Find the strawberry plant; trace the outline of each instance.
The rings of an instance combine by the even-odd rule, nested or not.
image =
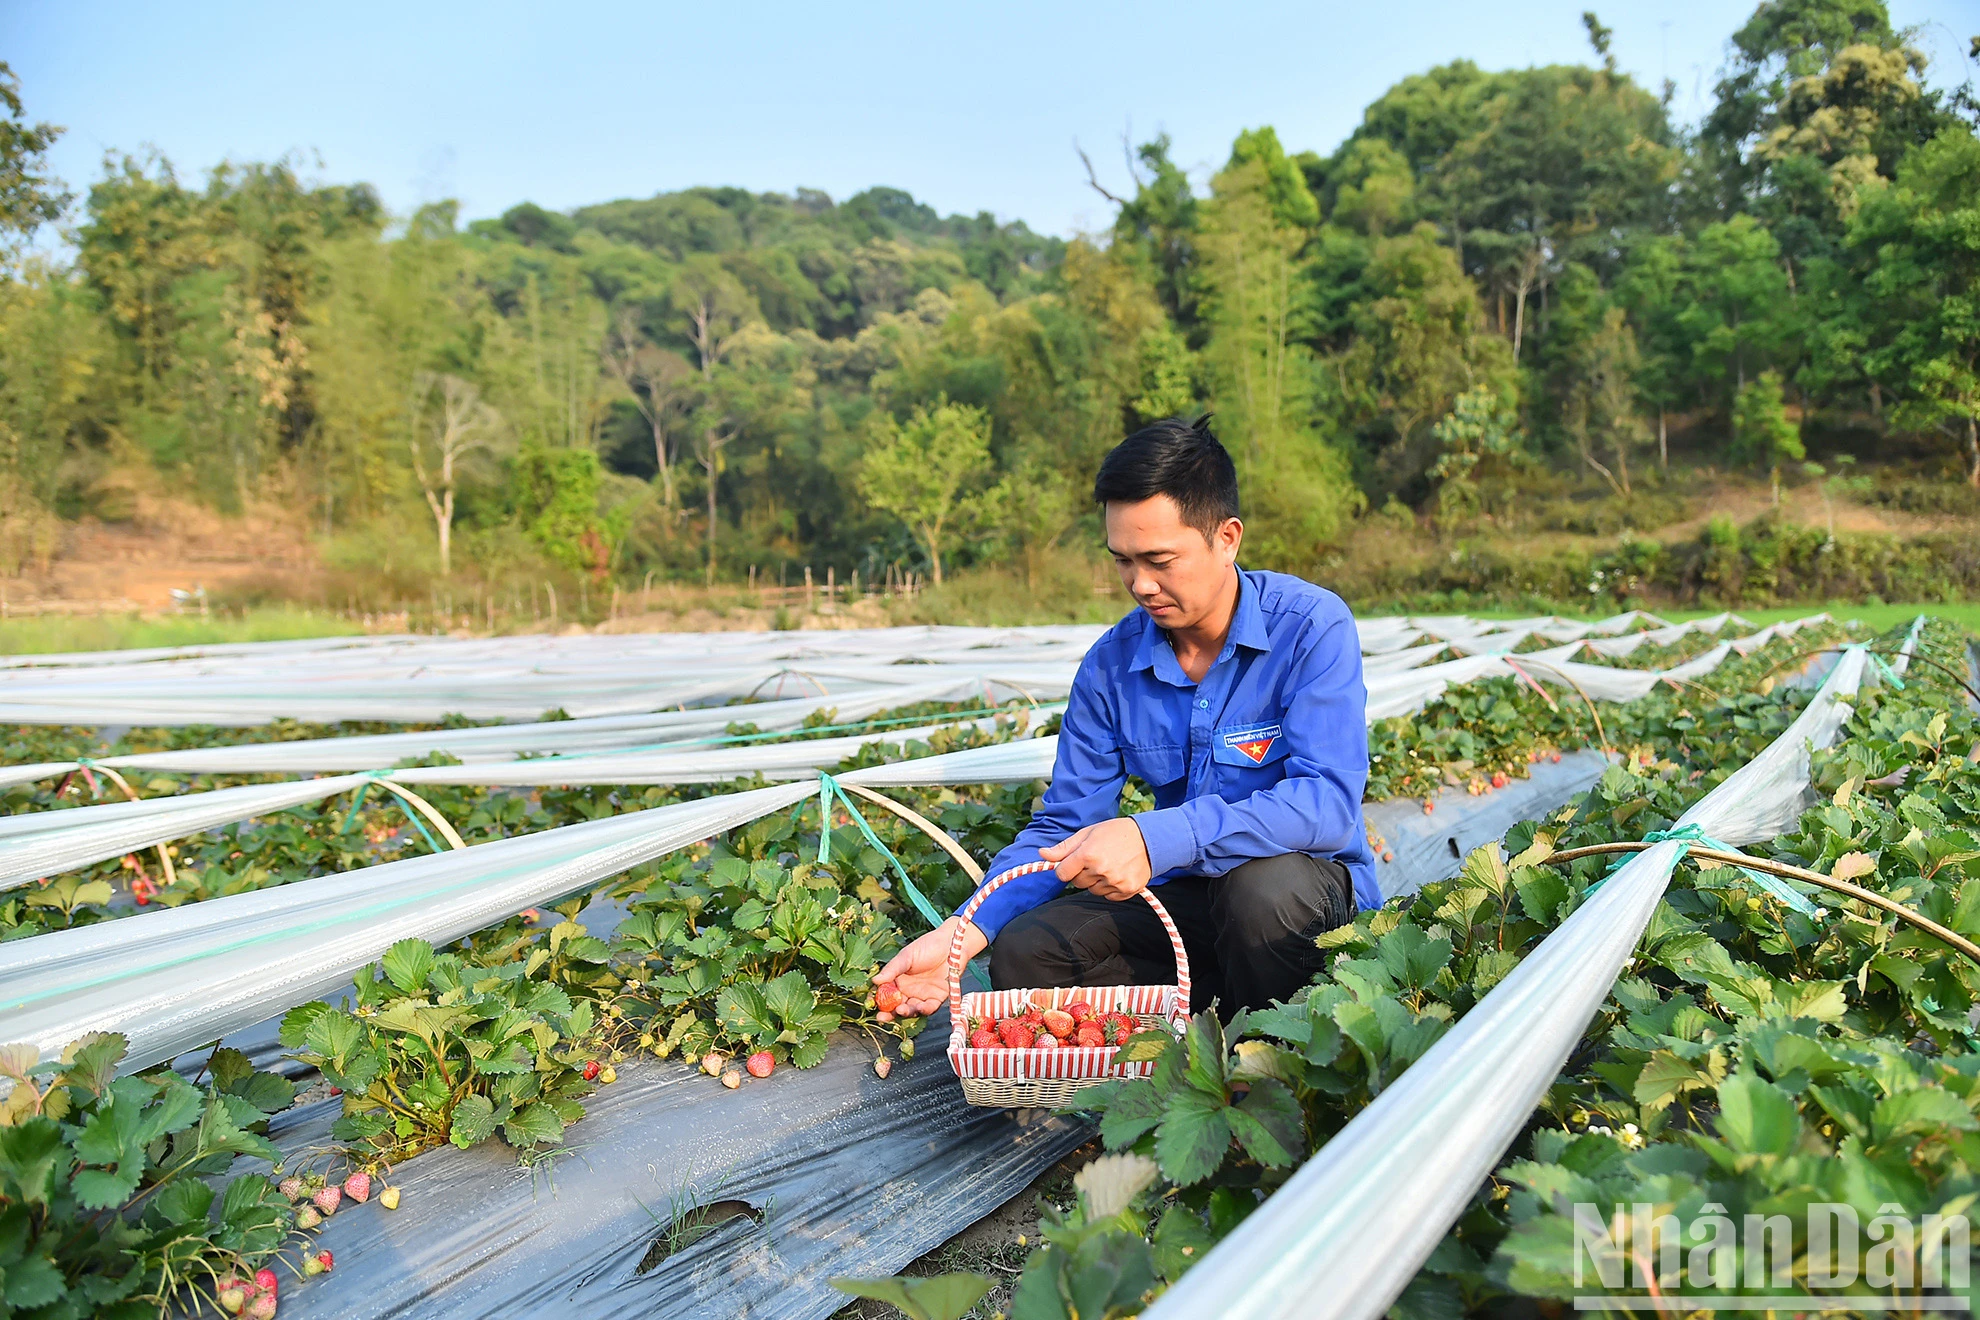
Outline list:
[[[1980,970],[1927,934],[1857,902],[1818,891],[1812,917],[1762,895],[1736,870],[1701,862],[1681,867],[1624,976],[1502,1166],[1396,1306],[1404,1317],[1499,1311],[1523,1297],[1572,1301],[1573,1203],[1654,1204],[1659,1213],[1741,1216],[1814,1200],[1853,1205],[1865,1224],[1899,1203],[1911,1217],[1980,1203],[1980,1054],[1973,1050]],[[1668,709],[1655,756],[1614,765],[1588,795],[1467,858],[1462,871],[1321,938],[1337,952],[1327,971],[1290,1002],[1233,1019],[1234,1045],[1218,1067],[1158,1039],[1129,1045],[1197,1066],[1195,1088],[1178,1085],[1180,1072],[1088,1089],[1081,1101],[1100,1110],[1103,1141],[1152,1156],[1169,1191],[1161,1225],[1144,1214],[1109,1240],[1104,1269],[1127,1269],[1185,1214],[1207,1244],[1231,1229],[1288,1171],[1370,1101],[1564,919],[1610,868],[1611,856],[1548,864],[1554,852],[1665,830],[1703,791],[1776,737],[1802,703],[1802,694],[1775,690]],[[1952,684],[1915,665],[1905,687],[1866,688],[1838,745],[1814,756],[1813,777],[1823,797],[1793,832],[1751,852],[1870,884],[1960,933],[1980,935],[1980,728]],[[1218,1112],[1214,1080],[1220,1070],[1229,1085],[1275,1083],[1297,1106],[1307,1141],[1280,1167],[1213,1125],[1216,1149],[1183,1145],[1199,1114]],[[1963,664],[1950,630],[1933,625],[1920,655]],[[1082,1314],[1038,1291],[1026,1319]],[[1799,1235],[1792,1246],[1803,1278],[1811,1244]],[[1720,1278],[1698,1285],[1708,1292],[1738,1291]],[[1117,1311],[1135,1315],[1160,1286]],[[1712,1261],[1742,1277],[1739,1260]]]
[[[625,965],[645,982],[651,1017],[641,1043],[663,1058],[677,1052],[691,1059],[715,1050],[752,1052],[763,1048],[798,1067],[812,1067],[824,1057],[828,1036],[848,1017],[864,1018],[871,972],[901,944],[896,926],[871,903],[848,894],[830,869],[760,857],[754,860],[728,852],[674,869],[635,899],[615,941]],[[752,838],[773,843],[789,837],[788,817],[759,823]]]
[[[0,1289],[8,1315],[146,1317],[200,1308],[229,1278],[267,1267],[294,1237],[290,1204],[263,1173],[242,1173],[215,1188],[241,1158],[274,1162],[280,1154],[265,1138],[268,1117],[291,1104],[293,1087],[279,1076],[255,1071],[244,1056],[233,1050],[215,1050],[200,1084],[167,1070],[117,1076],[127,1043],[121,1035],[97,1034],[75,1043],[60,1061],[40,1062],[32,1045],[0,1046],[0,1071],[13,1085],[0,1108]]]
[[[281,1041],[343,1092],[343,1113],[332,1132],[372,1156],[396,1160],[448,1141],[465,1149],[497,1133],[522,1150],[560,1142],[565,1126],[583,1116],[584,1065],[597,1049],[595,1007],[541,975],[560,950],[586,961],[599,943],[567,924],[550,931],[553,948],[537,947],[521,960],[488,965],[410,938],[393,945],[379,965],[358,975],[352,1011],[319,1001],[294,1008],[282,1019]]]

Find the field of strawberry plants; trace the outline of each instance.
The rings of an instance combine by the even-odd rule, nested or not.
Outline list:
[[[435,1147],[472,1148],[496,1136],[523,1153],[555,1149],[628,1059],[684,1060],[728,1086],[821,1062],[834,1036],[860,1043],[880,1076],[913,1051],[918,1022],[880,1024],[870,997],[869,973],[928,923],[910,889],[940,913],[961,904],[974,883],[927,834],[888,812],[821,812],[817,798],[633,869],[590,894],[506,920],[449,947],[402,941],[339,1004],[312,1002],[287,1014],[280,1037],[310,1084],[342,1096],[334,1146],[288,1163],[258,1135],[290,1086],[220,1049],[194,1079],[158,1069],[112,1082],[115,1037],[80,1041],[60,1067],[17,1058],[0,1151],[8,1205],[30,1233],[0,1295],[27,1314],[149,1314],[201,1304],[272,1314],[277,1293],[254,1280],[262,1268],[303,1278],[327,1268],[309,1237],[349,1178],[388,1180],[394,1166]],[[1067,1289],[1102,1267],[1125,1315],[1197,1259],[1571,910],[1602,864],[1545,869],[1535,835],[1561,849],[1656,829],[1786,727],[1808,694],[1782,680],[1844,632],[1833,625],[1773,643],[1697,681],[1616,705],[1507,677],[1457,686],[1420,712],[1371,725],[1371,800],[1502,784],[1541,759],[1592,746],[1622,758],[1587,802],[1514,838],[1514,865],[1477,854],[1459,877],[1369,915],[1338,936],[1334,968],[1302,1001],[1223,1024],[1206,1017],[1166,1052],[1153,1080],[1092,1097],[1108,1144],[1152,1157],[1158,1188],[1096,1220],[1065,1216],[1026,1271],[1027,1315],[1074,1314]],[[436,848],[408,811],[380,793],[361,805],[308,806],[179,841],[169,882],[150,854],[135,854],[13,893],[0,908],[6,941],[369,866]],[[1740,1019],[1696,976],[1619,1003],[1602,1048],[1546,1107],[1577,1143],[1602,1126],[1663,1148],[1709,1122],[1709,1088],[1748,1058],[1727,1042]],[[1764,908],[1729,873],[1705,872],[1682,891],[1709,899],[1658,935],[1695,967],[1701,934],[1723,952],[1729,977],[1809,978],[1883,931],[1856,996],[1867,1004],[1913,969],[1900,993],[1963,1020],[1964,981],[1926,962],[1934,946],[1868,918],[1838,932]],[[1405,1302],[1432,1314],[1549,1293],[1512,1272],[1518,1253],[1550,1232],[1546,1198],[1517,1169],[1573,1163],[1536,1131],[1525,1164],[1508,1166]],[[1903,724],[1949,690],[1924,673],[1909,688],[1866,701],[1841,756],[1884,758],[1834,772],[1835,812],[1886,812],[1916,832],[1924,783],[1972,742],[1970,722]],[[430,788],[422,793],[473,844],[736,789],[720,788]],[[901,789],[891,793],[983,862],[1007,843],[1028,812],[1034,786]],[[269,737],[270,731],[133,730],[107,749],[79,730],[20,730],[5,751],[16,763]],[[990,732],[965,727],[905,750],[874,745],[843,767],[997,742],[1031,731],[1015,718]],[[7,790],[11,811],[58,811],[104,786],[84,773]],[[1672,1068],[1668,1055],[1708,1080],[1656,1101],[1610,1078],[1617,1066]],[[878,713],[866,729],[962,710],[953,703]],[[1833,1033],[1858,1016],[1865,1038],[1890,1034],[1846,1006],[1819,1019]],[[1826,867],[1823,849],[1783,839],[1783,855]],[[78,1179],[95,1166],[114,1170],[120,1195]],[[145,794],[179,791],[181,777],[138,778]],[[279,737],[360,732],[290,724]],[[1951,637],[1932,631],[1931,654],[1952,657]],[[1628,984],[1662,985],[1651,963]],[[264,777],[203,777],[202,789]]]
[[[1810,1310],[1884,1310],[1959,1274],[1908,1226],[1924,1214],[1958,1215],[1980,1201],[1980,1059],[1973,1018],[1980,968],[1932,935],[1867,904],[1807,886],[1808,914],[1768,896],[1737,869],[1701,862],[1679,871],[1624,974],[1509,1152],[1395,1305],[1403,1317],[1549,1313],[1596,1289],[1576,1276],[1575,1204],[1598,1206],[1617,1269],[1670,1259],[1648,1236],[1654,1218],[1729,1227],[1723,1237],[1685,1237],[1679,1268],[1648,1284],[1669,1294],[1796,1293]],[[1744,763],[1788,724],[1798,703],[1778,693],[1721,698],[1660,726],[1656,761],[1616,764],[1588,795],[1470,855],[1457,877],[1423,887],[1324,939],[1336,952],[1328,971],[1292,1002],[1222,1022],[1203,1014],[1180,1043],[1147,1036],[1129,1049],[1158,1062],[1151,1080],[1108,1083],[1087,1093],[1106,1147],[1138,1156],[1140,1190],[1102,1216],[1087,1198],[1051,1220],[1014,1293],[1013,1320],[1140,1313],[1431,1047],[1601,884],[1618,857],[1562,853],[1666,831],[1715,778]],[[1793,831],[1748,853],[1860,883],[1965,936],[1980,935],[1980,730],[1962,684],[1966,642],[1947,627],[1929,624],[1903,686],[1865,687],[1838,742],[1812,759],[1816,804]],[[1756,1270],[1743,1218],[1797,1213],[1814,1202],[1848,1207],[1882,1246],[1852,1288],[1816,1301],[1830,1258],[1795,1218],[1791,1244]]]

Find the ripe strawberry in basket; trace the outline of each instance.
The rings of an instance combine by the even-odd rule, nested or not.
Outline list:
[[[1053,1050],[1061,1047],[1066,1043],[1058,1037],[1048,1032],[1036,1035],[1033,1048],[1043,1050]]]
[[[1007,1020],[999,1026],[999,1034],[1005,1048],[1027,1049],[1032,1047],[1035,1037],[1035,1031],[1021,1019]]]
[[[1002,1042],[997,1032],[987,1025],[980,1025],[969,1035],[969,1046],[976,1049],[999,1048]]]
[[[1071,1037],[1077,1025],[1075,1019],[1068,1013],[1060,1009],[1048,1009],[1042,1015],[1042,1025],[1047,1033],[1058,1040],[1063,1041]]]
[[[1084,1000],[1072,1002],[1064,1006],[1064,1010],[1074,1019],[1075,1023],[1082,1023],[1094,1020],[1097,1016],[1095,1010]]]
[[[1098,1047],[1107,1044],[1102,1026],[1095,1020],[1086,1020],[1079,1025],[1074,1033],[1073,1043],[1083,1047]]]

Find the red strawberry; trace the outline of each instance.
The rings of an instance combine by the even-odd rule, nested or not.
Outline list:
[[[880,1012],[892,1013],[897,1011],[905,999],[905,995],[894,981],[879,983],[875,990],[875,1006]]]
[[[601,1064],[596,1060],[589,1060],[583,1065],[582,1073],[584,1080],[588,1082],[595,1081],[601,1070]]]
[[[1493,789],[1503,789],[1510,783],[1509,778],[1503,771],[1492,774],[1491,782]]]
[[[759,1078],[769,1077],[774,1069],[774,1056],[769,1050],[763,1050],[751,1054],[746,1061],[746,1068],[751,1076]]]
[[[1071,1036],[1077,1024],[1070,1014],[1060,1009],[1052,1009],[1044,1012],[1042,1016],[1042,1024],[1051,1037],[1063,1040]]]
[[[1085,1047],[1097,1047],[1106,1044],[1103,1029],[1096,1021],[1085,1021],[1077,1028],[1074,1038],[1075,1044]]]
[[[1047,1032],[1036,1036],[1033,1048],[1048,1050],[1060,1048],[1064,1043],[1061,1038]]]
[[[978,1049],[997,1048],[1002,1044],[998,1033],[985,1025],[976,1029],[969,1037],[969,1047]]]
[[[342,1198],[341,1188],[333,1186],[326,1186],[313,1192],[312,1201],[325,1217],[335,1213]]]
[[[1064,1011],[1070,1015],[1076,1023],[1083,1023],[1094,1019],[1097,1015],[1089,1003],[1083,1000],[1073,1002],[1064,1006]]]
[[[1019,1020],[1004,1023],[1000,1030],[1000,1037],[1005,1047],[1016,1049],[1030,1048],[1034,1041],[1034,1031],[1027,1025]]]
[[[269,1268],[261,1268],[254,1276],[254,1285],[271,1296],[277,1293],[279,1280],[275,1272]]]
[[[371,1191],[371,1178],[368,1172],[359,1169],[347,1177],[343,1184],[343,1193],[359,1204],[368,1201]]]

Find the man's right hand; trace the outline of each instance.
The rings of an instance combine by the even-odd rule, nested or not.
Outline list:
[[[947,961],[951,943],[958,925],[965,925],[962,951],[964,964],[988,947],[989,942],[977,927],[952,916],[940,926],[911,942],[872,977],[874,984],[894,981],[906,997],[896,1010],[877,1014],[882,1021],[911,1016],[926,1017],[947,1004],[949,995]]]

